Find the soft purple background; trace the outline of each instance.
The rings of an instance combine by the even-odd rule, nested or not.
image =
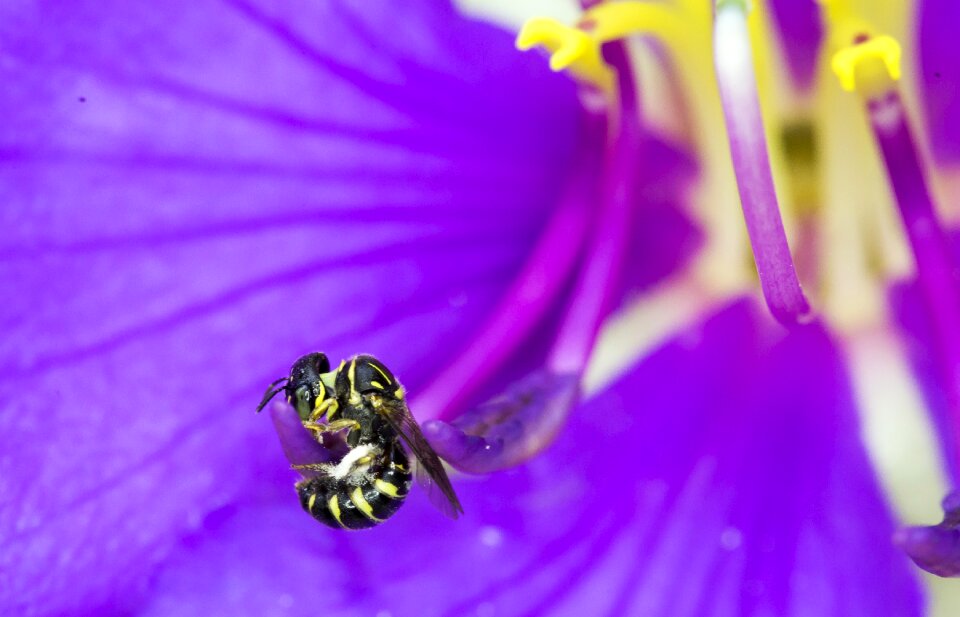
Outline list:
[[[0,6],[0,111],[0,277],[9,291],[0,307],[0,435],[0,610],[20,614],[327,614],[457,615],[482,605],[500,613],[728,615],[750,614],[837,615],[918,614],[918,592],[906,562],[888,543],[892,526],[860,444],[845,373],[827,336],[815,327],[784,336],[758,309],[743,302],[676,340],[578,413],[553,449],[519,469],[487,477],[454,479],[468,515],[455,524],[441,517],[418,492],[390,524],[364,534],[331,534],[298,510],[288,469],[268,419],[251,413],[264,387],[300,353],[321,347],[335,358],[363,351],[384,357],[414,393],[465,340],[515,272],[554,200],[577,144],[578,123],[572,83],[546,71],[542,56],[515,54],[508,34],[460,20],[444,3],[389,3],[355,12],[333,2],[246,3],[207,1],[138,5],[121,1],[57,6],[14,1]],[[671,214],[644,230],[651,237],[687,226]],[[638,283],[655,280],[647,261],[633,258]]]

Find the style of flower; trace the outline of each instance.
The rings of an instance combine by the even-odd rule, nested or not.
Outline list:
[[[837,342],[819,319],[807,324],[805,305],[782,229],[768,177],[757,200],[742,194],[764,293],[785,330],[748,298],[727,293],[724,306],[651,352],[606,390],[581,402],[580,384],[603,320],[627,297],[688,269],[701,237],[689,217],[692,185],[716,181],[715,149],[653,129],[643,103],[650,80],[631,80],[631,57],[621,42],[587,45],[570,67],[581,84],[548,72],[543,57],[515,52],[509,34],[463,17],[442,1],[353,6],[330,0],[275,5],[247,0],[158,5],[108,1],[86,6],[12,4],[1,9],[4,129],[0,135],[4,229],[0,271],[12,293],[2,310],[6,333],[2,367],[4,449],[0,455],[0,608],[24,615],[79,614],[592,615],[917,615],[923,608],[916,575],[890,541],[894,525],[859,438],[854,399]],[[298,355],[319,349],[336,359],[367,351],[386,361],[409,389],[412,408],[435,447],[461,473],[453,479],[467,515],[450,523],[416,493],[390,523],[356,535],[322,528],[297,508],[289,466],[267,423],[251,413],[264,387]],[[731,106],[750,93],[752,70],[726,50],[715,57],[741,191],[762,162],[757,142],[737,154],[737,139],[759,136],[759,107],[739,119]],[[811,88],[810,57],[818,31],[809,10],[781,31],[798,91]],[[713,21],[703,11],[692,13],[693,35],[715,23],[717,39],[744,50],[743,6],[725,1]],[[702,73],[703,44],[666,61],[675,92],[715,83]],[[288,453],[302,431],[281,402],[270,410]],[[702,254],[722,254],[724,234],[706,224]],[[570,30],[582,42],[606,31],[600,18]],[[920,529],[903,544],[945,547]],[[693,119],[698,108],[680,94],[677,115]],[[942,392],[946,348],[930,373]],[[797,9],[773,2],[777,19]],[[694,45],[687,35],[660,41]],[[708,145],[718,134],[701,124]]]

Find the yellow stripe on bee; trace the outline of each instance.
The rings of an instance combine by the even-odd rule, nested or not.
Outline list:
[[[373,515],[373,510],[369,503],[366,500],[363,494],[361,487],[357,486],[350,496],[351,500],[364,515],[370,519],[376,521],[382,520],[377,518]]]
[[[371,381],[371,386],[381,390],[385,389],[383,385],[376,381]]]
[[[317,496],[315,493],[310,495],[308,502],[308,512],[312,514],[313,514],[313,510],[316,500]]]
[[[351,361],[348,373],[348,380],[350,388],[349,401],[351,405],[357,406],[361,404],[362,400],[356,388],[356,357]]]
[[[377,490],[391,498],[396,499],[400,497],[397,486],[389,482],[379,479],[375,479],[374,484]]]
[[[341,512],[337,495],[333,495],[329,500],[327,505],[329,510],[337,522],[341,527],[345,527],[341,519]]]
[[[401,386],[396,389],[396,390],[394,394],[395,398],[400,401],[404,400],[405,396],[405,392],[404,388]]]
[[[332,421],[339,411],[339,402],[335,399],[327,399],[331,402],[328,405],[326,413],[327,420],[328,422]]]
[[[390,465],[391,469],[403,472],[407,472],[408,470],[409,469],[405,466],[400,464],[395,463],[391,463]]]
[[[378,362],[369,362],[369,365],[373,367],[375,370],[381,374],[388,384],[392,383],[392,380],[383,369],[379,366]]]

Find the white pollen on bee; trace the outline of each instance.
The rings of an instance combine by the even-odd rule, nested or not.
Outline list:
[[[360,460],[369,456],[375,455],[377,452],[376,446],[365,444],[352,448],[330,471],[330,475],[336,479],[343,479],[352,474],[363,473],[369,466],[369,462],[364,463]]]

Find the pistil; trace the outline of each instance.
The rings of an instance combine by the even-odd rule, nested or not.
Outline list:
[[[791,326],[808,322],[812,318],[810,306],[801,288],[785,233],[772,176],[757,90],[747,24],[748,9],[744,0],[721,0],[717,3],[714,25],[714,54],[716,74],[725,118],[733,163],[745,220],[764,296],[773,315],[784,325]]]

